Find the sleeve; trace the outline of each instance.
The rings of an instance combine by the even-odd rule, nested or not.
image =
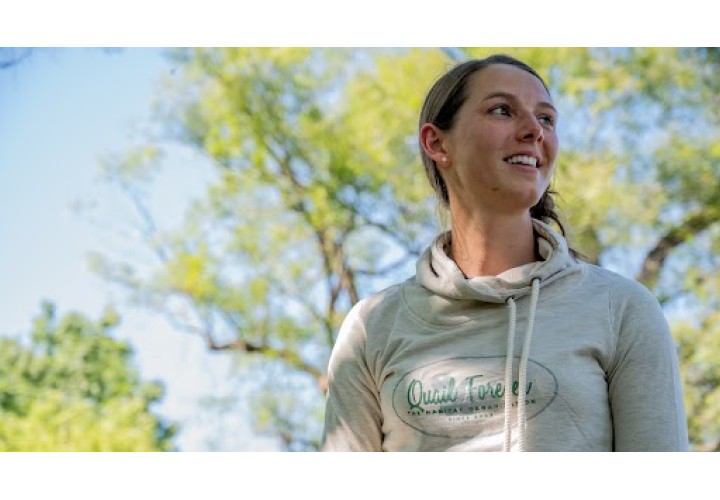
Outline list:
[[[328,389],[321,451],[382,451],[382,418],[378,393],[366,359],[366,331],[361,315],[362,301],[353,307],[344,321],[330,357],[328,372]]]
[[[614,290],[611,294],[611,315],[616,335],[616,350],[608,376],[610,406],[613,420],[614,440],[613,451],[688,451],[688,434],[676,348],[662,310],[656,298],[643,286],[633,281],[624,290]]]

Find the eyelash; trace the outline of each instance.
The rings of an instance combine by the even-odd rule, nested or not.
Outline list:
[[[510,110],[509,106],[502,104],[504,105],[493,106],[489,111],[490,114],[497,114],[495,111],[500,110],[504,111],[507,115],[510,115]],[[545,120],[548,126],[555,126],[555,118],[550,115],[542,115],[537,118],[540,120]]]
[[[543,119],[547,120],[547,124],[550,126],[554,126],[555,124],[555,118],[549,115],[543,115],[539,117],[540,120],[544,120]]]
[[[497,110],[501,110],[505,111],[505,113],[509,115],[510,113],[509,107],[506,105],[499,105],[491,108],[489,111],[490,114],[497,114],[496,112]]]

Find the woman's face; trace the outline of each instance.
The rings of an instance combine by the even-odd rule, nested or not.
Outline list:
[[[558,149],[558,140],[555,128],[557,113],[543,84],[533,75],[519,68],[503,64],[494,64],[472,75],[467,84],[467,98],[459,110],[452,128],[441,135],[446,161],[437,162],[443,172],[452,204],[460,203],[467,209],[489,211],[506,214],[526,212],[537,203],[549,185]]]

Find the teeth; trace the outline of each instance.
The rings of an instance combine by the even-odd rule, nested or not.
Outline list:
[[[537,159],[533,157],[521,155],[517,155],[509,158],[506,160],[510,163],[519,163],[531,166],[536,168],[537,163]]]

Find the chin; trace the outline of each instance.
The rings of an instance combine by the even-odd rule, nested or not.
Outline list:
[[[530,192],[525,192],[519,195],[517,199],[522,200],[522,205],[528,209],[528,210],[536,205],[541,200],[543,195],[545,191],[539,192],[537,190],[533,190]]]

